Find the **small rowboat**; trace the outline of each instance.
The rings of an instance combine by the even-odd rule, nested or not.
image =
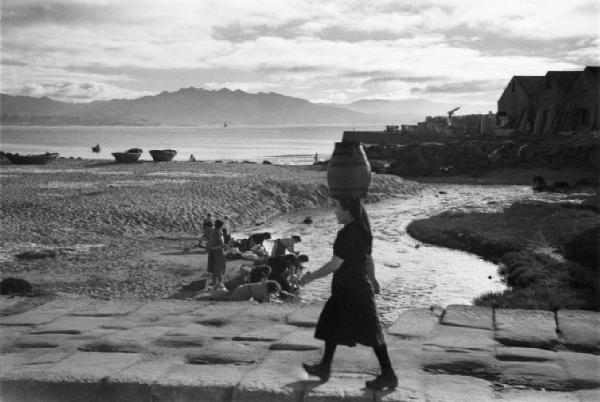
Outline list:
[[[125,152],[115,152],[111,154],[115,157],[115,162],[120,163],[132,163],[137,162],[141,155],[143,151],[141,149],[137,148],[132,148]]]
[[[150,150],[149,152],[155,162],[167,162],[172,161],[175,156],[176,156],[177,152],[178,151],[170,149],[166,149],[164,150]]]
[[[4,153],[7,159],[9,159],[13,164],[17,164],[24,165],[24,164],[31,165],[43,165],[53,161],[57,159],[59,155],[58,153],[49,153],[47,152],[44,154],[23,155],[8,153]]]

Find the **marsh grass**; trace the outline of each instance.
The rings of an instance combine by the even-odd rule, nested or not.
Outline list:
[[[505,292],[484,294],[474,300],[474,304],[511,308],[525,308],[551,310],[562,308],[600,310],[600,270],[598,266],[598,251],[600,247],[600,212],[597,193],[584,197],[583,202],[518,202],[498,213],[445,213],[426,219],[414,221],[407,228],[407,232],[416,239],[437,245],[471,252],[500,265],[499,272],[508,288]]]

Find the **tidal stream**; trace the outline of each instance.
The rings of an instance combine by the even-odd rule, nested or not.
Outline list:
[[[470,253],[420,243],[406,233],[406,227],[411,221],[428,217],[446,211],[496,212],[518,200],[540,198],[527,186],[453,185],[429,185],[417,195],[389,200],[366,205],[374,236],[373,252],[376,268],[376,276],[381,286],[381,293],[376,296],[377,304],[382,320],[387,324],[393,322],[401,311],[412,308],[421,308],[437,304],[445,307],[450,304],[471,304],[474,298],[487,292],[504,290],[505,286],[497,272],[498,266]],[[309,256],[310,260],[305,266],[307,271],[315,270],[331,258],[333,242],[337,232],[341,227],[337,222],[332,209],[318,209],[281,215],[264,225],[254,228],[252,232],[270,231],[274,239],[299,234],[303,241],[296,246],[296,250]],[[302,288],[302,300],[307,302],[327,300],[330,290],[331,276],[327,276]],[[301,222],[308,216],[312,217],[314,223],[306,225]],[[264,242],[269,252],[272,243]]]

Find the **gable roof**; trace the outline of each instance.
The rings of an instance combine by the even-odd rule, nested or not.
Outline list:
[[[584,72],[588,72],[592,74],[597,80],[600,80],[600,66],[587,66],[584,70]]]
[[[567,92],[570,90],[577,79],[582,73],[581,71],[548,71],[546,75],[546,79],[556,82],[558,86],[563,92]]]
[[[514,76],[513,79],[517,81],[528,95],[533,95],[543,84],[545,77],[543,76]]]

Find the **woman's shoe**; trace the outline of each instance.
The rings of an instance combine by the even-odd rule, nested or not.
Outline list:
[[[303,362],[303,367],[306,372],[310,375],[319,377],[322,382],[327,382],[330,376],[330,368],[324,367],[323,366],[319,364],[311,365],[304,363]]]
[[[387,388],[390,389],[395,389],[398,384],[398,380],[396,375],[392,373],[393,374],[384,374],[377,376],[374,380],[366,381],[366,387],[373,390],[382,390]]]

